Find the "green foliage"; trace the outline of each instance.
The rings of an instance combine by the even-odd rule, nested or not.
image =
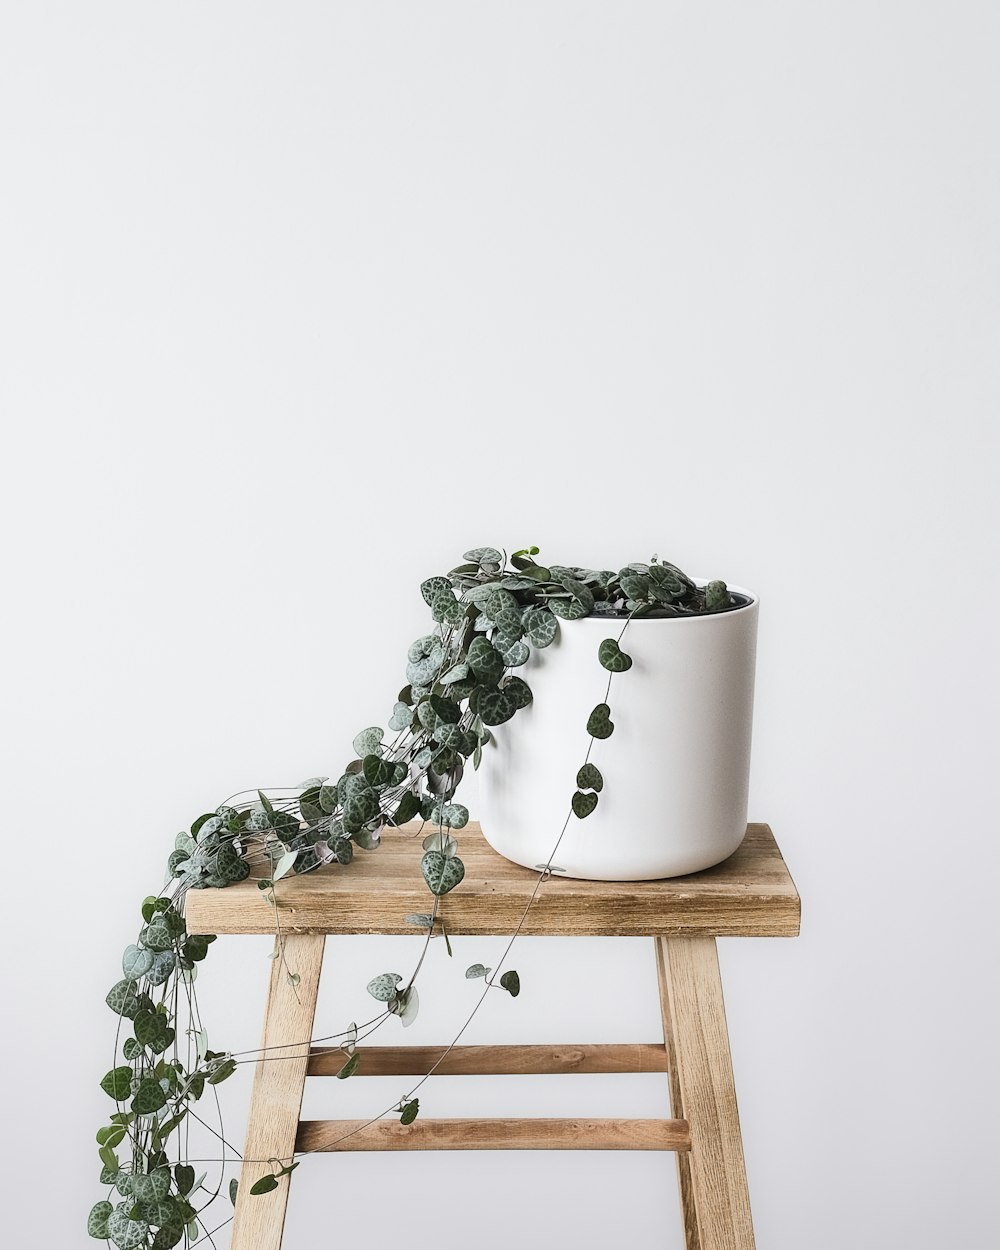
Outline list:
[[[604,781],[601,773],[596,766],[587,761],[579,770],[576,779],[577,786],[582,790],[591,790],[599,792],[603,789]]]
[[[596,706],[588,718],[587,730],[595,739],[605,739],[611,736],[614,730],[614,725],[610,718],[610,708],[608,704],[602,703]]]
[[[421,871],[432,894],[442,896],[458,886],[464,877],[465,869],[462,860],[456,856],[448,857],[438,851],[431,850],[425,853],[421,861]]]
[[[400,973],[383,973],[372,979],[367,986],[368,993],[377,1000],[381,1002],[388,1002],[395,998],[398,984],[404,979]]]
[[[600,643],[598,654],[600,663],[604,668],[613,673],[623,673],[632,667],[632,658],[623,652],[615,639],[607,638]]]
[[[500,984],[512,997],[517,997],[520,992],[520,982],[518,974],[515,970],[510,970],[501,975]]]
[[[107,1073],[100,1083],[102,1090],[118,1102],[122,1102],[130,1095],[133,1072],[132,1066],[118,1066]],[[115,1144],[102,1142],[101,1144]]]
[[[170,1162],[194,1103],[237,1070],[234,1056],[209,1050],[190,984],[215,937],[186,933],[183,902],[187,889],[224,888],[269,870],[257,886],[274,909],[277,936],[273,958],[284,960],[281,895],[286,876],[351,864],[355,847],[375,851],[386,825],[400,826],[419,817],[433,826],[422,847],[420,870],[435,906],[405,919],[423,933],[424,945],[438,932],[453,953],[438,900],[461,885],[465,871],[454,832],[468,824],[469,811],[454,799],[468,759],[478,768],[493,739],[491,728],[506,723],[531,704],[531,654],[555,643],[564,624],[595,615],[627,625],[633,617],[675,617],[728,611],[742,603],[721,580],[700,588],[676,566],[655,557],[614,570],[539,564],[537,546],[523,547],[508,559],[498,547],[472,547],[450,573],[425,579],[419,587],[433,630],[408,647],[405,680],[388,720],[389,738],[379,725],[364,729],[353,738],[354,755],[335,782],[317,775],[294,787],[232,801],[199,816],[172,840],[163,893],[145,897],[140,907],[143,929],[122,955],[122,977],[107,994],[106,1004],[118,1017],[123,1064],[110,1068],[100,1083],[117,1108],[96,1134],[102,1184],[116,1188],[122,1202],[99,1201],[88,1214],[87,1232],[124,1250],[164,1250],[207,1237],[209,1226],[192,1195],[209,1192],[188,1161]],[[416,971],[404,987],[401,973],[382,973],[367,984],[369,993],[407,1026],[417,1015]],[[582,820],[594,810],[605,783],[600,770],[588,761],[578,770],[571,810]],[[612,675],[626,673],[633,661],[610,636],[598,647],[599,666]],[[586,722],[591,739],[608,738],[614,730],[609,703],[599,703]],[[351,1026],[339,1079],[348,1079],[358,1068],[357,1027]],[[255,1182],[251,1194],[269,1193],[297,1164],[276,1168]],[[413,1123],[420,1101],[414,1098],[399,1103],[400,1123]],[[498,981],[513,998],[520,994],[519,974],[510,969]],[[491,969],[476,962],[464,971],[469,980],[489,978]],[[301,979],[295,968],[283,964],[281,975],[294,991]],[[179,1023],[176,1012],[186,1005],[190,1023]],[[526,680],[511,671],[527,665]],[[235,1177],[228,1192],[235,1203]]]
[[[576,791],[573,795],[571,804],[574,814],[582,820],[592,813],[598,804],[598,797],[597,793]]]

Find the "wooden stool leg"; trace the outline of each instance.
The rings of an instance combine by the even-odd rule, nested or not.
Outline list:
[[[242,1165],[230,1250],[280,1250],[290,1178],[283,1178],[273,1192],[252,1197],[250,1187],[262,1176],[276,1169],[266,1161],[273,1158],[288,1163],[294,1152],[308,1062],[325,940],[324,935],[290,935],[284,939],[284,963],[277,958],[272,966],[261,1047],[267,1048],[256,1066],[244,1152],[246,1162]],[[295,989],[287,982],[288,969],[298,974],[301,980]]]
[[[754,1239],[716,944],[712,936],[656,938],[658,971],[665,1041],[668,1053],[673,1115],[690,1122],[691,1150],[676,1154],[687,1249],[692,1250],[754,1250]]]

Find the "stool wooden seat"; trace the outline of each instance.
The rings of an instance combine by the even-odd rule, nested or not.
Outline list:
[[[455,1046],[436,1071],[444,1076],[582,1072],[664,1072],[670,1083],[672,1119],[418,1119],[408,1126],[395,1121],[299,1121],[306,1076],[334,1076],[346,1059],[341,1049],[301,1045],[312,1033],[325,939],[330,934],[414,934],[404,917],[429,910],[429,898],[418,871],[422,850],[417,825],[386,831],[378,853],[359,855],[348,869],[336,866],[282,881],[275,892],[288,963],[300,976],[293,990],[277,960],[272,968],[262,1041],[268,1059],[257,1063],[231,1244],[232,1250],[280,1250],[289,1186],[286,1180],[267,1195],[250,1196],[250,1187],[274,1167],[263,1160],[289,1160],[294,1151],[508,1149],[672,1150],[676,1155],[687,1250],[753,1250],[754,1240],[716,945],[717,936],[795,936],[799,930],[799,897],[768,825],[751,824],[739,849],[721,865],[686,877],[646,882],[590,882],[552,876],[543,882],[520,933],[537,936],[646,936],[654,938],[664,1036],[663,1044],[508,1046]],[[440,912],[451,935],[502,935],[515,931],[539,874],[511,863],[490,849],[476,824],[459,832],[466,879],[443,899]],[[191,892],[186,899],[188,930],[193,933],[268,934],[275,932],[275,911],[252,880],[225,889]],[[364,1046],[363,1074],[422,1076],[440,1059],[447,1047]]]

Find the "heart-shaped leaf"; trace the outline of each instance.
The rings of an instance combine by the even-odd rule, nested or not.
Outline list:
[[[587,731],[593,737],[597,739],[605,739],[611,736],[614,730],[614,725],[610,718],[610,708],[608,704],[602,703],[596,706],[588,718]]]
[[[520,992],[520,983],[518,974],[515,970],[510,970],[502,975],[500,979],[500,985],[510,993],[512,997],[517,997]]]
[[[578,818],[583,819],[593,812],[598,803],[598,795],[595,793],[583,793],[577,790],[572,797],[572,809],[574,813]]]
[[[401,1109],[400,1123],[404,1125],[412,1124],[417,1117],[419,1110],[419,1099],[415,1098],[404,1103]]]
[[[278,1179],[272,1174],[267,1174],[256,1181],[250,1189],[250,1194],[254,1196],[259,1196],[278,1189]]]
[[[87,1231],[90,1236],[99,1239],[108,1239],[108,1225],[109,1219],[114,1209],[111,1203],[107,1201],[100,1201],[92,1208],[87,1220]]]
[[[489,726],[494,726],[504,723],[512,717],[518,709],[518,704],[513,695],[509,694],[504,690],[480,688],[477,696],[476,710],[483,723]]]
[[[421,861],[421,870],[428,887],[435,896],[442,896],[457,886],[464,879],[465,871],[464,864],[458,856],[446,857],[438,851],[431,850],[425,853]]]
[[[470,644],[467,655],[467,660],[477,680],[486,686],[497,682],[502,674],[504,665],[502,658],[487,639],[483,637],[476,637]]]
[[[147,974],[147,980],[150,986],[157,986],[166,981],[176,964],[176,956],[174,951],[164,951],[155,953],[152,958],[152,963]]]
[[[147,1077],[141,1081],[132,1103],[132,1110],[139,1115],[146,1115],[154,1113],[165,1105],[167,1101],[166,1094],[158,1080],[152,1077]]]
[[[112,1098],[119,1102],[123,1101],[130,1095],[133,1072],[132,1067],[123,1065],[115,1068],[108,1072],[102,1079],[100,1083],[101,1088]]]
[[[615,639],[608,638],[602,641],[599,646],[598,657],[601,664],[605,669],[613,673],[619,673],[624,672],[631,668],[633,662],[632,658],[621,650],[618,643]]]
[[[488,975],[490,968],[480,963],[474,963],[467,968],[465,974],[466,979],[474,979],[483,978]]]
[[[525,664],[530,655],[530,649],[525,643],[514,638],[505,632],[494,632],[491,641],[494,648],[498,651],[505,666],[511,668]]]
[[[383,973],[372,979],[367,986],[368,993],[377,1000],[383,1002],[388,1002],[395,998],[398,985],[403,979],[400,973]]]
[[[463,559],[480,565],[487,564],[502,564],[503,558],[502,553],[494,547],[485,546],[471,549],[463,554]]]
[[[508,679],[502,689],[505,693],[513,697],[519,710],[529,705],[533,698],[530,688],[524,680],[516,676]]]
[[[525,631],[532,645],[540,649],[547,647],[555,640],[558,632],[558,621],[554,615],[546,609],[535,606],[527,610],[524,616],[524,625]]]
[[[109,1214],[107,1224],[107,1235],[119,1250],[135,1250],[147,1241],[149,1228],[145,1220],[129,1218],[130,1204],[121,1204]]]
[[[193,1166],[185,1164],[177,1164],[174,1169],[174,1173],[178,1191],[182,1196],[190,1193],[194,1186],[195,1176],[195,1170]]]
[[[584,790],[588,789],[598,792],[603,789],[604,782],[602,774],[594,764],[587,762],[579,769],[576,779],[576,783],[579,788]]]
[[[436,597],[440,594],[446,592],[452,592],[452,585],[449,579],[443,576],[434,576],[423,581],[420,586],[421,595],[428,606],[432,606]]]
[[[352,744],[356,755],[362,758],[367,755],[379,753],[383,737],[383,730],[376,725],[365,729],[355,736]]]
[[[169,1192],[171,1176],[169,1167],[164,1166],[155,1169],[147,1174],[137,1173],[132,1176],[132,1195],[137,1201],[150,1202],[157,1201],[165,1197]]]
[[[140,995],[134,982],[124,979],[113,986],[106,997],[106,1003],[115,1013],[126,1018],[133,1019],[140,1009],[144,1000],[148,1001],[147,996]]]

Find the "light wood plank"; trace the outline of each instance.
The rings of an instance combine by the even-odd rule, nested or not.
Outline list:
[[[300,1044],[312,1034],[325,939],[321,936],[289,935],[284,942],[284,965],[277,959],[272,965],[261,1047],[263,1051],[255,1072],[244,1155],[248,1161],[242,1166],[230,1250],[280,1250],[290,1178],[282,1178],[276,1190],[264,1195],[250,1196],[250,1188],[259,1178],[275,1169],[264,1160],[275,1159],[288,1164],[294,1152],[308,1061],[308,1049]],[[287,981],[288,969],[300,976],[300,984],[294,989]]]
[[[355,1077],[378,1075],[422,1076],[434,1068],[435,1075],[481,1075],[666,1072],[666,1046],[654,1044],[458,1046],[449,1050],[443,1046],[409,1046],[363,1047]],[[339,1048],[316,1047],[311,1053],[308,1069],[309,1076],[336,1076],[346,1061],[345,1052]]]
[[[600,936],[657,936],[705,933],[738,936],[795,936],[799,929],[799,897],[769,827],[751,824],[741,847],[723,864],[690,876],[650,882],[596,882],[554,877],[542,884],[521,931],[526,935]],[[415,934],[405,922],[406,914],[429,911],[427,891],[418,867],[422,852],[417,827],[386,831],[379,851],[358,854],[350,866],[334,865],[303,876],[283,879],[275,890],[283,928],[287,933]],[[509,862],[489,848],[476,824],[457,832],[466,875],[462,884],[442,900],[442,914],[452,934],[493,935],[514,931],[535,885],[538,874]],[[274,913],[252,879],[226,888],[191,891],[186,900],[188,930],[197,933],[273,933]]]
[[[684,1115],[682,1097],[677,1075],[667,991],[666,974],[662,940],[654,940],[660,1001],[670,1086],[671,1109],[675,1116]],[[691,1186],[690,1152],[677,1153],[676,1163],[682,1219],[684,1228],[686,1250],[701,1250]]]
[[[665,992],[664,1024],[670,1069],[674,1115],[689,1119],[691,1150],[678,1164],[688,1250],[753,1250],[755,1246],[716,944],[713,937],[671,937],[658,939],[661,981]]]
[[[418,1120],[407,1127],[396,1121],[302,1121],[297,1148],[302,1151],[473,1150],[688,1150],[690,1143],[689,1127],[683,1120],[661,1119],[455,1119]]]

